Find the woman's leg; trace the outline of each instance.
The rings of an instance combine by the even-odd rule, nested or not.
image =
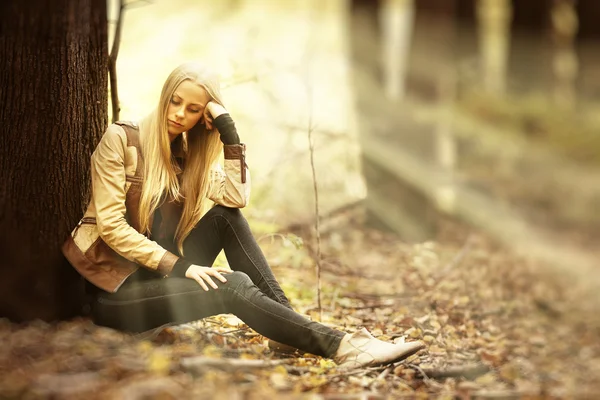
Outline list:
[[[100,293],[93,306],[93,314],[95,323],[117,329],[137,332],[151,329],[169,323],[183,323],[222,313],[233,313],[241,319],[253,329],[267,337],[317,355],[332,357],[338,348],[344,333],[308,319],[269,297],[253,283],[246,273],[235,272],[223,275],[228,279],[226,283],[215,280],[219,288],[205,291],[192,279],[174,277],[166,279],[159,279],[126,283],[115,293]]]
[[[204,266],[211,266],[219,252],[224,249],[226,255],[232,270],[244,272],[260,290],[270,298],[291,309],[289,301],[282,290],[250,230],[248,223],[239,209],[216,206],[205,214],[186,239],[183,245],[185,258],[196,264]],[[183,272],[179,271],[177,275],[181,276]]]

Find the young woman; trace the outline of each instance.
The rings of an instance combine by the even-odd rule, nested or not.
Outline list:
[[[97,324],[128,331],[144,331],[169,323],[183,323],[222,313],[235,314],[256,331],[273,340],[318,355],[333,358],[341,367],[348,368],[377,365],[402,360],[425,346],[420,342],[393,344],[375,339],[364,329],[350,335],[312,321],[293,311],[239,209],[247,204],[250,191],[250,177],[245,160],[245,146],[241,143],[232,118],[223,105],[217,76],[200,64],[186,63],[175,69],[166,80],[156,109],[140,123],[118,123],[109,126],[91,158],[92,198],[84,216],[63,246],[63,253],[87,281],[92,297],[92,317]],[[211,267],[217,255],[223,248],[233,271]],[[220,167],[219,158],[224,152],[224,169]]]

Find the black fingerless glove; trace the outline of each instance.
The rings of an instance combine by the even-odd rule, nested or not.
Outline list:
[[[221,115],[214,119],[213,124],[218,130],[220,134],[220,138],[224,145],[229,145],[240,144],[240,139],[238,134],[233,120],[229,114],[226,113]]]
[[[180,257],[176,262],[174,265],[173,270],[182,271],[184,274],[192,264],[193,263],[187,260],[182,257]]]

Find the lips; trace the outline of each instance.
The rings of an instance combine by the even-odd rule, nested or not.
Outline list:
[[[180,127],[184,126],[182,124],[175,122],[171,120],[168,120],[168,122],[176,126]]]

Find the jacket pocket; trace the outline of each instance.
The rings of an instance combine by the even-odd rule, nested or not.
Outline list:
[[[92,217],[83,217],[79,222],[73,231],[72,236],[75,243],[83,252],[87,251],[94,243],[99,237],[99,235],[96,222],[96,218]]]

